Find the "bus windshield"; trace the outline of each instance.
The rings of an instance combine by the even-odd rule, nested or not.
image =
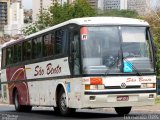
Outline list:
[[[81,30],[81,43],[82,51],[83,73],[86,74],[107,74],[128,73],[136,73],[137,71],[141,73],[145,73],[154,72],[153,61],[152,51],[151,46],[150,35],[146,27],[136,27],[114,26],[100,27],[94,26],[96,27],[82,27]]]

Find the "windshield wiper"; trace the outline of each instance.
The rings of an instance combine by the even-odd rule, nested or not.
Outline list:
[[[124,61],[126,61],[128,65],[129,63],[130,67],[131,65],[133,69],[136,73],[136,75],[141,76],[142,76],[142,73],[138,71],[134,65],[132,64],[131,63],[131,62],[126,59],[128,58],[123,57],[122,60],[123,62],[121,62],[123,65],[124,66]],[[105,72],[105,75],[108,75],[109,74],[111,70],[115,69],[115,67],[113,67],[111,68]],[[117,62],[117,68],[118,66],[118,62],[120,58],[118,58],[116,64]],[[123,73],[124,73],[124,72],[123,71]]]

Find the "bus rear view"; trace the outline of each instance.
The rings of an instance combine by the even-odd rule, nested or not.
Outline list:
[[[128,20],[128,25],[126,21],[126,23],[102,25],[88,25],[81,27],[80,33],[81,37],[82,69],[84,77],[83,79],[84,91],[84,95],[85,101],[83,104],[84,106],[89,108],[100,107],[115,107],[115,111],[120,115],[127,114],[130,112],[132,106],[137,106],[150,105],[154,104],[154,99],[156,96],[156,79],[154,65],[155,67],[155,58],[154,60],[155,53],[152,38],[147,23],[143,21],[137,22],[130,24],[132,22]]]

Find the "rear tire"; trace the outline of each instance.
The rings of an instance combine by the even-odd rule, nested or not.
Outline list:
[[[15,110],[18,112],[27,112],[31,111],[32,107],[33,106],[25,105],[20,105],[20,100],[19,95],[17,89],[14,93],[14,102]]]
[[[68,108],[66,102],[67,104],[66,95],[66,94],[64,90],[62,89],[61,89],[59,94],[58,97],[58,109],[56,110],[59,110],[60,114],[64,116],[67,116],[72,115],[70,114],[75,112],[75,109],[71,108]]]
[[[54,111],[56,114],[60,113],[60,111],[58,107],[54,107]]]
[[[130,113],[132,107],[115,107],[115,111],[116,111],[118,115],[122,116],[126,115]]]

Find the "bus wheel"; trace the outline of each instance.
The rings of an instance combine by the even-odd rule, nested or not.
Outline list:
[[[33,106],[20,105],[18,92],[17,89],[14,94],[14,102],[15,110],[18,112],[27,112],[31,111],[32,107]]]
[[[32,106],[26,105],[23,106],[23,111],[26,112],[30,112],[32,108]]]
[[[71,108],[68,108],[67,105],[66,95],[64,90],[62,89],[61,88],[58,98],[58,104],[59,112],[64,116],[68,116],[72,113],[75,112],[75,109]]]
[[[130,113],[132,107],[115,107],[115,112],[116,110],[117,114],[121,116],[126,115]]]
[[[55,113],[59,113],[60,112],[59,107],[54,107],[54,111]]]
[[[22,107],[19,102],[19,97],[17,89],[14,93],[14,103],[15,109],[18,113],[19,112],[23,109],[20,107]]]

